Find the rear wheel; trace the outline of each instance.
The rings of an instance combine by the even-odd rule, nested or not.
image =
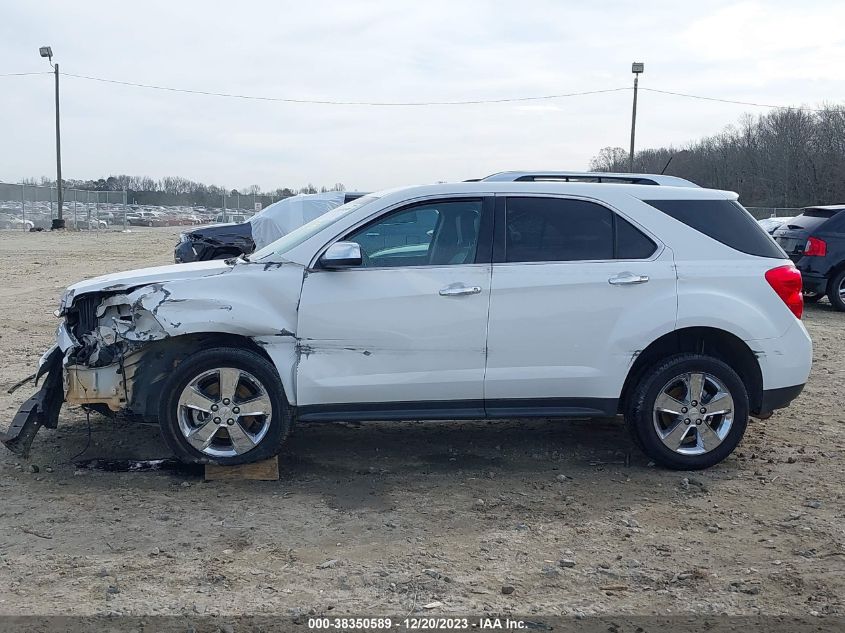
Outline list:
[[[239,464],[262,460],[277,454],[291,427],[290,412],[278,374],[271,363],[254,351],[232,348],[218,348],[198,352],[182,361],[165,382],[160,403],[159,418],[163,436],[178,458],[186,462],[212,462],[222,464]]]
[[[747,424],[749,409],[747,392],[739,376],[725,363],[712,357],[696,354],[680,354],[668,358],[643,373],[631,395],[632,400],[626,410],[626,423],[637,444],[657,463],[673,469],[688,470],[707,468],[720,462],[732,452],[743,437]]]
[[[838,311],[845,311],[845,268],[833,277],[829,283],[827,295],[830,302]]]

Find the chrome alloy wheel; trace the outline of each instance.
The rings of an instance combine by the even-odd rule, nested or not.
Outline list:
[[[713,450],[721,444],[730,431],[734,418],[734,401],[729,391],[721,381],[710,373],[692,372],[677,376],[665,384],[656,399],[653,409],[653,421],[654,427],[663,444],[674,452],[685,455],[700,455]]]
[[[222,367],[203,372],[190,381],[180,394],[177,415],[179,429],[190,445],[203,454],[214,457],[231,457],[246,453],[259,444],[269,430],[272,416],[272,404],[264,385],[250,373],[236,368]]]

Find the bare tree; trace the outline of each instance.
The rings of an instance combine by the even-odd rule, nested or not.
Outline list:
[[[743,115],[736,125],[729,126],[720,133],[683,146],[646,149],[635,154],[635,171],[672,174],[689,179],[703,186],[737,191],[746,205],[797,207],[813,204],[845,202],[845,107],[838,105],[823,105],[816,111],[778,109],[761,116]],[[627,171],[627,154],[623,148],[605,147],[590,162],[590,169],[600,171]]]

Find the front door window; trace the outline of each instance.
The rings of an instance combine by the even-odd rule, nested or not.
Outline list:
[[[481,200],[455,200],[422,204],[404,208],[388,214],[348,235],[343,241],[357,242],[361,247],[363,258],[363,267],[382,267],[474,264],[477,249],[482,205]]]

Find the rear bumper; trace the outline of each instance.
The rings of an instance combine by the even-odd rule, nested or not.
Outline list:
[[[808,380],[812,365],[812,342],[802,322],[796,319],[784,335],[778,338],[751,340],[746,342],[757,359],[761,372],[762,382],[761,411],[768,412],[780,406],[771,406],[766,403],[767,397],[775,402],[778,398],[787,398],[784,406],[797,395]],[[790,390],[795,390],[795,394],[788,398]]]
[[[768,412],[787,407],[790,403],[800,395],[805,385],[800,384],[792,386],[773,389],[767,389],[762,392],[762,398],[761,411]]]
[[[806,272],[802,271],[802,276],[803,290],[820,294],[826,293],[828,281],[826,276]]]

